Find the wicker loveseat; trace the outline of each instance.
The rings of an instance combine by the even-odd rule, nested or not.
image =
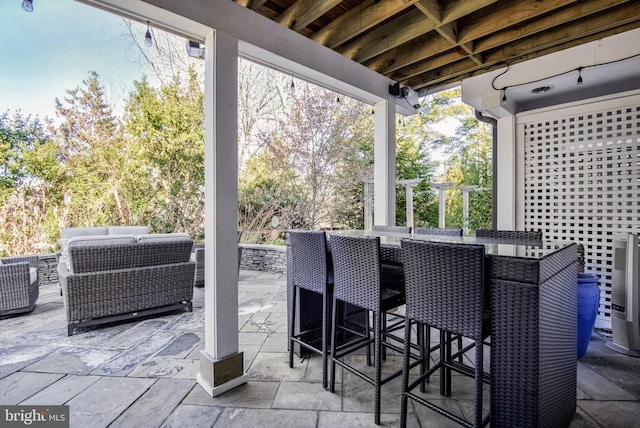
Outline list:
[[[58,264],[58,272],[67,316],[68,335],[72,335],[76,328],[154,314],[182,308],[192,309],[194,262],[190,261],[193,242],[187,234],[147,234],[135,235],[83,235],[70,238]]]

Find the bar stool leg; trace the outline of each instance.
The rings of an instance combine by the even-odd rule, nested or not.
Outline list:
[[[409,369],[410,359],[409,355],[411,347],[410,345],[411,335],[411,327],[412,321],[407,318],[405,327],[404,342],[403,367],[401,401],[401,417],[400,424],[401,428],[406,428],[408,407],[408,397],[407,397],[409,381]],[[420,323],[417,323],[417,334],[419,338],[422,327]],[[421,349],[420,354],[421,358],[424,358],[423,349],[424,351],[424,341],[420,346]],[[418,343],[420,343],[420,339],[418,339]]]
[[[293,285],[292,290],[292,302],[289,327],[290,327],[289,332],[289,367],[293,368],[294,342],[292,339],[295,333],[295,316],[297,303],[296,305],[297,286]]]

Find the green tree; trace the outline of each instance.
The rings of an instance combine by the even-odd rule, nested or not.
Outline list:
[[[135,88],[130,96],[125,115],[125,128],[130,139],[128,149],[136,172],[127,178],[127,189],[140,217],[147,219],[152,229],[158,232],[177,231],[187,232],[195,239],[202,239],[204,219],[204,97],[197,74],[191,68],[184,83],[177,75],[170,84],[165,84],[160,89],[152,88],[146,79],[135,82]]]

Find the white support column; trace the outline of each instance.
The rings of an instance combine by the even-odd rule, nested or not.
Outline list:
[[[459,188],[463,193],[463,230],[465,235],[469,235],[469,192],[477,189],[479,187],[476,185],[469,185],[467,186],[460,186]]]
[[[373,228],[373,189],[372,191],[373,184],[373,180],[369,179],[364,181],[364,230],[371,231]]]
[[[450,182],[446,182],[444,183],[436,183],[432,184],[432,187],[438,190],[439,194],[439,228],[445,228],[445,215],[446,211],[445,194],[445,190],[453,186],[454,184]]]
[[[382,225],[395,225],[395,184],[396,182],[395,177],[396,173],[395,166],[395,116],[396,112],[395,103],[385,100],[375,104],[374,117],[375,123],[374,134],[374,223]]]
[[[513,116],[508,116],[498,119],[497,125],[498,139],[497,143],[498,149],[494,154],[497,158],[497,171],[495,171],[493,179],[497,184],[496,194],[492,196],[497,198],[497,214],[496,224],[498,229],[509,230],[522,230],[523,224],[517,224],[518,198],[518,187],[524,188],[523,179],[525,178],[517,176],[517,170],[515,117]]]
[[[413,188],[419,184],[423,179],[409,179],[407,180],[399,180],[395,183],[405,186],[406,204],[406,225],[411,227],[411,230],[414,231],[415,229],[414,221]]]
[[[205,315],[204,324],[204,348],[201,352],[200,365],[197,381],[210,396],[216,396],[247,381],[243,366],[243,356],[238,347],[238,299],[237,248],[237,202],[238,198],[237,177],[237,80],[238,40],[222,33],[213,31],[206,37],[205,70],[205,273],[204,300]]]

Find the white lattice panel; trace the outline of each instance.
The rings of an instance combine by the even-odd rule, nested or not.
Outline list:
[[[596,327],[610,328],[612,244],[612,234],[618,232],[640,233],[640,98],[628,97],[617,100],[578,106],[523,118],[518,124],[518,143],[524,147],[524,228],[542,230],[545,239],[576,241],[585,246],[586,271],[598,275],[601,292],[600,306]]]

